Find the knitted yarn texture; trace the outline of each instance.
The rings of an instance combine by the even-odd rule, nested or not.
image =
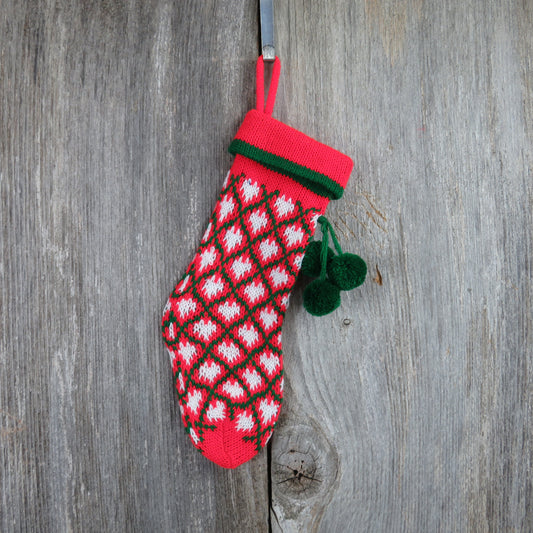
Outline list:
[[[279,417],[283,396],[283,362],[281,330],[291,291],[298,275],[309,239],[315,232],[318,217],[324,213],[330,199],[340,198],[349,177],[353,164],[349,157],[276,120],[271,117],[280,65],[276,58],[267,105],[263,106],[263,61],[260,57],[257,64],[258,101],[256,109],[249,112],[230,147],[235,159],[195,256],[170,296],[164,310],[162,324],[163,338],[169,353],[183,422],[192,442],[208,459],[226,468],[234,468],[255,456],[267,442]]]

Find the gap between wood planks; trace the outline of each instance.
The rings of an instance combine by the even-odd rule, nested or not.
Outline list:
[[[272,440],[270,439],[267,445],[267,467],[268,483],[267,487],[268,495],[268,533],[272,533],[272,513],[273,509],[272,494]]]

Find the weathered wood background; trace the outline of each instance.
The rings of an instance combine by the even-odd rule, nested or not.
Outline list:
[[[0,307],[0,531],[383,532],[527,532],[533,530],[532,485],[533,332],[532,299],[533,233],[533,1],[345,0],[276,2],[277,50],[283,66],[275,117],[353,156],[357,165],[343,199],[327,209],[346,248],[367,258],[371,274],[363,288],[344,295],[341,309],[322,320],[307,315],[301,308],[301,286],[297,285],[284,327],[287,391],[282,416],[269,449],[235,471],[224,471],[197,454],[183,431],[158,323],[165,300],[195,251],[232,158],[225,150],[248,109],[254,104],[254,63],[259,50],[257,2],[245,0],[159,1],[0,1]]]

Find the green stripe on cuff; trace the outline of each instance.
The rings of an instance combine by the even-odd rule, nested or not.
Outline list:
[[[228,151],[233,154],[239,154],[260,163],[264,166],[269,169],[290,177],[311,191],[321,196],[336,200],[342,197],[344,190],[339,184],[324,174],[318,172],[256,147],[240,139],[234,139],[229,146]]]

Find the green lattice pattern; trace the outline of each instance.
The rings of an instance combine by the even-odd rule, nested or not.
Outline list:
[[[163,334],[173,361],[173,368],[184,424],[190,434],[192,429],[196,439],[201,443],[204,432],[217,427],[205,417],[212,400],[221,400],[227,408],[227,415],[233,421],[237,412],[248,412],[253,416],[255,432],[242,438],[253,441],[258,450],[262,447],[270,435],[277,419],[277,414],[271,424],[263,425],[258,409],[259,402],[266,397],[282,405],[283,363],[281,347],[281,327],[291,289],[297,277],[308,240],[316,226],[317,210],[304,210],[299,202],[293,202],[294,208],[289,216],[280,217],[275,208],[276,202],[281,196],[279,191],[269,193],[262,184],[258,195],[249,204],[244,200],[240,189],[247,179],[244,174],[230,176],[220,198],[230,198],[235,204],[230,216],[221,221],[220,202],[212,215],[208,229],[193,261],[181,281],[171,295],[164,314]],[[242,290],[252,279],[261,281],[268,295],[252,305],[242,297]],[[238,303],[245,311],[234,321],[227,322],[215,311],[218,305],[229,299]],[[227,289],[207,302],[200,289],[205,281],[217,273]],[[246,356],[234,365],[217,354],[215,348],[228,339]],[[232,275],[229,268],[233,260],[244,255],[250,259],[252,266],[250,274],[237,282]],[[200,317],[216,325],[216,335],[208,341],[202,342],[193,333],[193,327]],[[189,369],[179,357],[177,347],[185,341],[200,348],[200,355]],[[237,227],[242,230],[244,240],[233,252],[228,252],[221,239],[225,231]],[[213,384],[204,383],[198,376],[200,367],[207,362],[215,362],[223,371]],[[238,327],[252,325],[259,334],[259,343],[250,350],[236,333]],[[273,239],[282,251],[270,260],[261,259],[256,249],[266,238]],[[185,320],[177,318],[176,304],[185,294],[196,302],[195,312]],[[220,392],[221,384],[229,381],[237,383],[245,392],[244,401],[235,401]],[[197,416],[192,416],[185,407],[190,389],[202,391],[202,406]],[[280,359],[278,370],[269,376],[259,362],[260,354],[269,351]],[[275,326],[268,334],[258,318],[258,312],[268,307],[275,311],[278,318]],[[240,373],[247,368],[253,368],[261,378],[264,385],[254,394]],[[198,259],[204,251],[213,249],[217,250],[218,260],[210,267],[199,273]],[[258,211],[266,214],[267,222],[262,230],[254,235],[250,229],[249,216]],[[280,266],[289,276],[288,282],[276,290],[267,274]],[[284,236],[287,229],[296,226],[303,230],[304,236],[296,246],[289,246]]]

